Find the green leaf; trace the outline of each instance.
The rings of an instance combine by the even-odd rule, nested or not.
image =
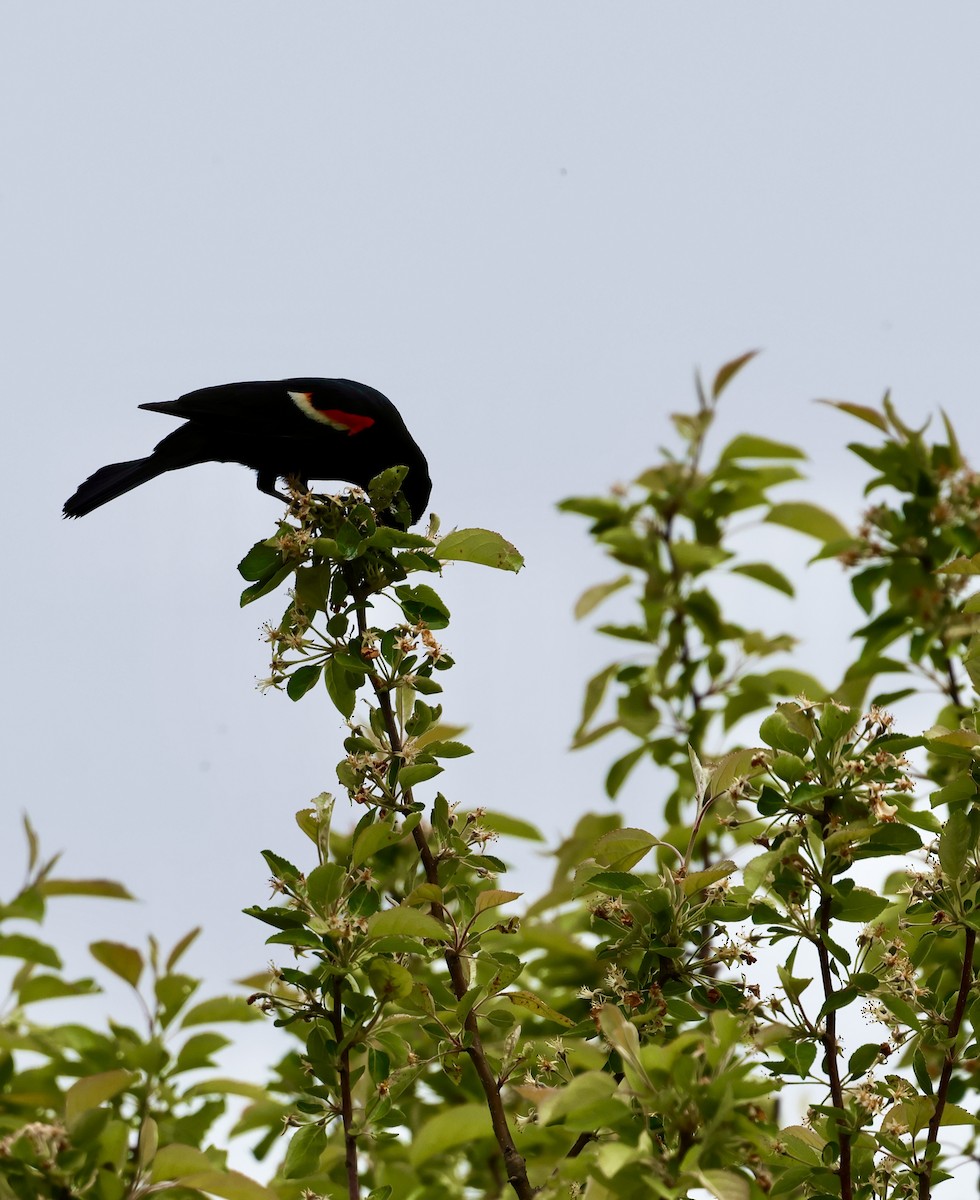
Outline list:
[[[480,820],[481,825],[503,836],[519,838],[536,841],[545,841],[544,836],[537,827],[529,822],[508,814],[488,810],[484,811]]]
[[[462,1104],[457,1103],[438,1113],[425,1122],[416,1133],[409,1149],[409,1159],[413,1167],[418,1167],[441,1154],[468,1143],[494,1137],[489,1113],[485,1105],[476,1103]]]
[[[325,685],[331,700],[335,707],[345,719],[349,719],[353,713],[356,703],[356,687],[366,677],[351,671],[332,657],[323,664],[323,676]]]
[[[806,502],[789,502],[772,506],[764,518],[765,522],[789,528],[823,542],[850,538],[850,533],[837,517],[816,505]]]
[[[692,872],[685,877],[683,881],[684,895],[690,897],[707,887],[730,875],[737,869],[735,863],[731,860],[725,860],[712,867],[704,870]]]
[[[767,563],[758,562],[740,565],[732,568],[732,573],[740,574],[756,580],[791,597],[796,595],[792,584],[779,570]]]
[[[132,894],[121,884],[115,881],[103,879],[46,879],[39,882],[38,887],[43,896],[50,897],[62,895],[92,896],[133,900]]]
[[[292,701],[298,701],[316,684],[321,674],[322,664],[302,666],[294,670],[289,676],[286,688],[287,694]]]
[[[182,1177],[178,1180],[182,1187],[196,1189],[224,1200],[278,1200],[277,1194],[259,1183],[236,1171],[217,1170],[213,1168],[209,1171]]]
[[[394,589],[407,619],[413,624],[420,621],[433,630],[446,628],[449,624],[450,616],[449,610],[432,588],[426,585],[403,585]]]
[[[516,548],[499,534],[485,529],[464,529],[453,531],[439,541],[433,552],[434,556],[441,561],[465,561],[498,569],[518,572],[524,565],[524,559]]]
[[[392,907],[373,914],[368,920],[369,934],[372,938],[396,935],[447,941],[451,939],[450,931],[434,917],[409,907]]]
[[[948,880],[953,881],[958,879],[975,844],[975,839],[971,834],[971,823],[965,811],[960,808],[951,812],[941,833],[939,843],[939,856],[942,869]]]
[[[316,1170],[321,1156],[327,1145],[325,1129],[316,1124],[304,1125],[294,1133],[288,1145],[282,1170],[283,1177],[287,1179],[296,1179],[313,1174]]]
[[[401,490],[404,481],[409,472],[408,468],[404,466],[394,466],[386,469],[376,475],[370,480],[367,491],[372,507],[379,512],[388,508]]]
[[[881,431],[887,434],[889,430],[887,420],[880,412],[870,407],[849,402],[836,401],[827,399],[820,399],[818,402],[838,409],[856,417],[872,425]]]
[[[479,893],[476,900],[475,913],[478,914],[498,906],[509,903],[521,897],[523,893],[496,889],[489,889]]]
[[[472,748],[457,740],[435,740],[424,742],[424,752],[438,758],[459,758],[473,753]]]
[[[63,965],[55,949],[27,935],[16,934],[0,934],[0,956],[14,957],[29,962],[58,969]]]
[[[716,1200],[750,1200],[752,1192],[748,1179],[732,1171],[720,1169],[700,1169],[695,1173],[702,1184]]]
[[[238,1022],[245,1022],[263,1019],[262,1014],[252,1007],[248,1005],[244,996],[221,996],[210,998],[192,1007],[184,1016],[180,1023],[181,1029],[197,1025],[231,1021]]]
[[[937,574],[949,575],[972,576],[980,575],[980,553],[969,556],[959,556],[936,569]]]
[[[70,1125],[83,1113],[99,1106],[105,1101],[117,1095],[139,1076],[134,1072],[123,1070],[112,1070],[79,1079],[69,1087],[65,1095],[65,1112],[66,1120]]]
[[[415,985],[415,977],[407,968],[387,957],[378,956],[367,965],[367,974],[372,990],[377,998],[383,1002],[404,999],[410,995]]]
[[[269,576],[253,584],[241,593],[240,606],[243,607],[276,589],[293,571],[295,563],[291,562],[285,564]]]
[[[628,1110],[626,1101],[616,1096],[618,1085],[614,1077],[609,1073],[593,1070],[580,1072],[564,1086],[554,1090],[542,1100],[538,1107],[540,1126],[546,1126],[561,1119],[567,1124],[569,1118],[577,1118],[570,1127],[606,1126],[610,1121],[625,1115]]]
[[[719,455],[719,462],[731,459],[760,458],[773,458],[806,459],[805,453],[794,445],[779,442],[759,436],[742,434],[732,439]]]
[[[238,565],[238,571],[245,580],[255,582],[263,579],[270,575],[278,569],[282,562],[280,550],[274,538],[270,541],[262,541],[255,544],[247,553]]]
[[[92,979],[83,979],[75,981],[68,981],[52,975],[32,975],[22,983],[17,991],[18,1004],[24,1005],[50,999],[57,999],[72,996],[98,994],[101,990]]]
[[[620,590],[631,582],[631,578],[627,573],[612,581],[594,585],[584,591],[576,602],[574,609],[574,618],[582,619],[602,603],[609,596]]]
[[[716,374],[712,387],[712,398],[717,399],[737,373],[750,361],[759,354],[760,350],[752,350],[724,364]]]
[[[864,1076],[877,1061],[881,1053],[879,1044],[865,1044],[858,1048],[850,1057],[848,1064],[848,1073],[855,1078]]]
[[[606,791],[610,798],[615,798],[630,773],[634,767],[646,753],[646,747],[641,745],[620,758],[612,766],[607,775],[605,783]]]
[[[159,1149],[154,1159],[150,1177],[152,1182],[157,1183],[173,1180],[188,1174],[212,1169],[213,1165],[204,1152],[194,1147],[179,1143],[173,1143]]]
[[[185,952],[201,933],[201,927],[197,926],[184,935],[175,945],[171,951],[166,961],[165,968],[167,972],[171,972]]]
[[[383,821],[377,821],[360,829],[354,841],[351,859],[351,867],[356,868],[369,859],[380,850],[396,844],[404,839],[411,830],[399,825],[394,827]]]
[[[134,948],[124,944],[110,941],[98,941],[90,944],[89,949],[95,959],[133,987],[137,987],[144,964],[142,954]]]
[[[601,670],[589,680],[586,686],[581,720],[574,736],[573,745],[577,746],[581,745],[588,724],[601,703],[610,680],[619,670],[619,663],[613,663]]]
[[[637,828],[628,827],[611,830],[601,836],[595,843],[594,854],[596,861],[603,866],[622,871],[628,871],[648,854],[651,849],[659,844],[659,839],[647,831]]]
[[[281,881],[290,884],[296,884],[301,877],[301,872],[294,865],[284,858],[269,850],[260,852],[275,877]]]
[[[873,921],[890,903],[887,897],[883,897],[872,891],[861,887],[856,887],[847,894],[835,896],[833,915],[841,921],[867,923]]]
[[[525,990],[513,992],[504,992],[500,993],[501,998],[505,998],[512,1004],[536,1015],[552,1021],[567,1028],[573,1027],[576,1023],[550,1006],[533,993]]]
[[[229,1039],[213,1031],[205,1031],[190,1037],[179,1050],[174,1068],[174,1073],[215,1066],[211,1056],[230,1044]]]
[[[675,563],[681,570],[695,572],[706,570],[718,565],[732,557],[732,553],[718,546],[706,545],[698,542],[676,541],[671,544],[671,554]]]
[[[428,781],[443,772],[444,768],[436,763],[417,763],[412,765],[401,767],[398,773],[398,783],[404,789],[412,788],[418,784]]]

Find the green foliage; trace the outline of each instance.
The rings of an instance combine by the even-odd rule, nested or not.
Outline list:
[[[11,1200],[81,1196],[110,1200],[156,1192],[180,1200],[211,1194],[245,1200],[271,1199],[270,1191],[226,1167],[226,1153],[208,1144],[211,1127],[225,1110],[228,1095],[260,1096],[261,1087],[216,1076],[212,1056],[228,1044],[228,1038],[211,1027],[214,1023],[255,1019],[258,1014],[240,997],[216,998],[187,1007],[201,981],[177,969],[199,930],[190,931],[165,957],[152,937],[147,952],[109,940],[94,941],[89,948],[96,962],[129,985],[142,1019],[142,1029],[112,1021],[104,1032],[77,1022],[45,1024],[36,1015],[38,1003],[49,1000],[69,1001],[101,991],[94,979],[66,980],[57,950],[32,936],[6,930],[9,924],[42,924],[50,897],[81,896],[131,899],[126,889],[113,881],[60,879],[51,874],[57,860],[42,860],[35,831],[25,819],[29,853],[27,879],[15,896],[0,907],[0,952],[17,962],[0,1022],[0,1197]]]
[[[175,970],[192,934],[166,958],[105,940],[92,943],[94,959],[144,999],[147,1031],[33,1025],[25,1009],[44,997],[86,995],[93,982],[63,980],[57,950],[21,927],[40,920],[51,895],[125,895],[106,881],[54,881],[30,831],[30,882],[1,912],[0,953],[20,960],[10,1013],[0,1030],[0,1200],[32,1196],[305,1197],[538,1197],[647,1198],[925,1200],[976,1147],[977,933],[980,928],[980,733],[970,690],[980,676],[979,596],[969,588],[980,571],[980,489],[946,420],[941,444],[902,424],[887,396],[881,409],[838,401],[836,408],[874,429],[881,442],[851,446],[884,494],[853,536],[830,511],[773,492],[799,479],[800,449],[745,433],[708,455],[720,399],[752,354],[723,365],[693,411],[673,417],[681,446],[611,495],[565,500],[616,564],[614,578],[586,589],[575,608],[580,618],[613,603],[628,614],[600,627],[625,651],[587,683],[576,747],[615,732],[633,743],[608,769],[608,794],[649,766],[664,807],[648,829],[624,827],[614,812],[586,813],[555,851],[551,885],[531,901],[501,886],[497,835],[541,839],[532,825],[508,814],[461,810],[451,799],[452,760],[470,753],[441,704],[452,659],[442,642],[452,617],[433,585],[451,559],[517,571],[521,556],[497,533],[407,533],[397,469],[374,480],[365,499],[295,496],[289,516],[242,560],[243,605],[287,586],[284,617],[266,630],[273,662],[266,686],[331,703],[347,726],[333,786],[296,815],[309,846],[299,863],[265,850],[276,902],[251,908],[279,962],[248,1000],[225,996],[190,1004],[197,982]],[[736,624],[723,612],[724,576],[792,598],[796,585],[775,564],[738,554],[735,521],[783,526],[806,536],[849,571],[861,619],[853,664],[832,689],[796,669],[791,635]],[[225,1041],[210,1025],[263,1012],[287,1032],[291,1047],[262,1087],[211,1077],[212,1057]],[[250,1101],[236,1124],[275,1173],[267,1189],[231,1171],[206,1137],[228,1094]],[[885,706],[932,689],[942,696],[934,725],[903,735]],[[759,731],[743,746],[733,736],[755,714]],[[804,1085],[810,1106],[801,1120],[793,1089]],[[337,820],[346,798],[358,821]]]

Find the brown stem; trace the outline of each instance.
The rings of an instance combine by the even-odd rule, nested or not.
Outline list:
[[[836,1030],[836,1009],[827,1013],[825,1021],[825,1031],[822,1038],[833,1107],[844,1110],[844,1099],[838,1063],[838,1044]],[[834,994],[833,980],[830,964],[830,956],[824,941],[824,935],[829,935],[831,908],[832,901],[830,896],[823,896],[819,911],[819,927],[821,936],[817,942],[817,949],[825,1002]],[[853,1189],[851,1165],[851,1134],[845,1128],[841,1119],[836,1120],[840,1148],[839,1173],[841,1188],[841,1200],[853,1200]]]
[[[973,981],[973,962],[977,936],[977,931],[967,926],[965,933],[964,956],[956,1005],[948,1027],[949,1045],[946,1051],[936,1095],[934,1113],[928,1125],[926,1147],[938,1142],[938,1133],[942,1120],[955,1060],[956,1044]],[[918,1192],[919,1200],[927,1200],[931,1195],[932,1170],[935,1158],[925,1159],[919,1179]]]
[[[341,1050],[339,1070],[341,1099],[341,1113],[344,1132],[347,1184],[349,1200],[360,1200],[360,1189],[358,1173],[356,1136],[353,1130],[353,1114],[351,1090],[349,1046]],[[342,1004],[342,980],[336,979],[333,985],[333,1007],[330,1018],[338,1045],[342,1045],[344,1040]]]
[[[464,1021],[464,1027],[471,1040],[465,1050],[475,1070],[486,1098],[495,1138],[501,1153],[509,1182],[519,1200],[531,1200],[534,1193],[527,1176],[526,1163],[513,1141],[500,1093],[500,1087],[494,1076],[483,1047],[476,1016],[471,1009]],[[402,750],[402,743],[388,691],[383,680],[373,671],[369,675],[383,718],[392,755],[399,756]],[[459,1001],[466,995],[469,987],[460,955],[455,947],[446,947],[444,954],[454,994]],[[427,882],[439,886],[437,864],[421,826],[415,826],[413,836],[423,867]],[[367,627],[363,592],[355,586],[351,589],[354,596],[359,633],[363,636]],[[440,919],[444,913],[443,906],[435,902],[432,906],[433,915]],[[412,804],[411,789],[405,789],[406,800]]]

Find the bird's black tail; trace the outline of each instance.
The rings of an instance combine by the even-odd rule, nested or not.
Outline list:
[[[76,491],[66,502],[63,509],[63,516],[76,518],[84,515],[146,482],[167,470],[173,465],[165,462],[154,454],[145,458],[105,466],[97,471],[78,487]]]

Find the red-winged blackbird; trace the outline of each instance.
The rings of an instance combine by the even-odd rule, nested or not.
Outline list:
[[[425,459],[393,404],[378,390],[347,379],[303,378],[278,381],[246,382],[214,386],[190,392],[173,401],[139,405],[145,409],[185,418],[185,423],[162,440],[148,457],[103,467],[86,480],[64,506],[64,516],[77,518],[167,471],[209,461],[236,462],[256,470],[258,490],[277,497],[276,479],[294,476],[306,486],[311,478],[341,480],[365,488],[374,476],[392,465],[409,467],[402,489],[415,522],[422,517],[432,488]]]

